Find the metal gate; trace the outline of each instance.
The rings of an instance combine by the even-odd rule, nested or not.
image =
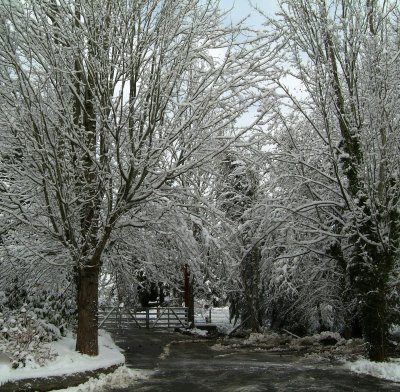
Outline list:
[[[108,307],[99,309],[99,328],[111,329],[122,328],[129,328],[133,327],[140,328],[188,328],[188,310],[184,307],[174,307],[144,308],[136,309],[114,306],[116,307]]]

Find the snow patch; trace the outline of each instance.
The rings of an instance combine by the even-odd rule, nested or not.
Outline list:
[[[168,344],[167,344],[164,348],[162,353],[159,356],[159,357],[161,360],[165,360],[170,354],[170,347],[172,342]]]
[[[218,344],[213,344],[215,345],[211,346],[211,350],[218,351],[222,351],[226,350],[226,346],[223,345],[219,343],[216,343]]]
[[[345,339],[341,337],[339,333],[326,331],[319,334],[297,338],[292,340],[292,345],[295,346],[305,347],[306,346],[316,346],[321,344],[324,345],[342,345],[346,344]]]
[[[248,346],[262,346],[267,349],[275,348],[287,344],[289,344],[292,339],[283,335],[277,333],[271,332],[269,333],[251,333],[249,337],[243,341],[243,345]]]
[[[111,337],[106,331],[99,330],[99,355],[94,357],[83,355],[75,351],[75,340],[71,334],[59,340],[45,344],[55,356],[52,360],[47,362],[44,366],[40,366],[33,361],[29,361],[24,368],[12,369],[11,365],[0,365],[0,386],[6,382],[34,378],[42,378],[60,376],[87,371],[92,371],[125,363],[125,358],[113,341]]]
[[[192,335],[199,336],[207,336],[208,332],[207,330],[203,330],[198,328],[192,328],[185,331]]]
[[[383,363],[374,362],[364,359],[360,359],[354,362],[348,362],[344,365],[352,371],[359,374],[364,374],[379,378],[396,382],[400,382],[400,359],[392,359],[388,362],[381,362]]]
[[[109,374],[103,374],[96,378],[90,378],[87,382],[76,387],[70,387],[65,389],[57,390],[57,392],[97,392],[106,391],[110,388],[127,388],[132,385],[136,381],[140,379],[146,379],[154,372],[150,371],[132,369],[122,366],[114,372]]]

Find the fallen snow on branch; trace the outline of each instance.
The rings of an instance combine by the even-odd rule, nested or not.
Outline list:
[[[104,331],[99,331],[99,356],[93,357],[83,355],[75,351],[75,339],[70,335],[59,340],[50,343],[46,343],[49,347],[51,353],[55,355],[52,359],[48,361],[42,366],[35,362],[29,362],[24,368],[12,369],[11,363],[0,363],[0,385],[9,381],[13,381],[34,378],[42,378],[60,376],[87,371],[91,371],[112,366],[124,364],[125,358],[113,341],[110,335]]]
[[[396,382],[400,382],[400,359],[392,359],[388,362],[381,362],[383,363],[373,362],[365,359],[361,359],[354,362],[347,362],[346,365],[350,370],[359,374],[366,374],[375,377]]]

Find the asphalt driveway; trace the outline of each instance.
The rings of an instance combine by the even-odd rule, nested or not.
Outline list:
[[[361,376],[351,373],[339,364],[309,359],[290,353],[276,353],[250,348],[242,348],[222,345],[214,340],[207,340],[170,332],[139,329],[113,334],[116,343],[125,350],[126,361],[128,366],[133,368],[154,370],[153,376],[149,379],[140,381],[128,388],[110,389],[114,392],[143,391],[176,392],[243,392],[276,391],[294,392],[305,391],[363,391],[367,392],[390,391],[400,391],[400,385],[367,376]]]

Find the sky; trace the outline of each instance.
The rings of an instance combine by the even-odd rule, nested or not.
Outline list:
[[[278,9],[278,0],[220,0],[221,8],[228,10],[232,8],[231,15],[232,21],[236,22],[245,17],[249,15],[249,24],[254,26],[262,24],[264,18],[254,10],[250,3],[256,6],[266,14],[272,16]]]
[[[278,10],[278,0],[220,0],[220,8],[227,11],[230,10],[229,14],[232,22],[235,23],[247,17],[246,25],[255,28],[259,27],[264,23],[265,18],[253,8],[255,7],[259,8],[266,16],[273,16]],[[257,107],[255,107],[244,114],[238,122],[238,126],[247,126],[253,122],[257,111]]]

